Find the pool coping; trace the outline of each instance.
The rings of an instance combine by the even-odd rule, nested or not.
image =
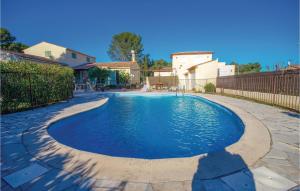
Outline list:
[[[199,167],[199,161],[207,157],[207,154],[203,154],[192,157],[164,159],[142,159],[115,157],[78,150],[62,144],[58,142],[48,134],[47,130],[50,125],[64,118],[83,112],[100,107],[108,101],[108,98],[102,98],[99,100],[80,104],[69,107],[54,117],[45,122],[45,124],[38,128],[30,128],[23,132],[22,137],[22,141],[28,152],[31,155],[42,163],[49,166],[69,172],[75,172],[81,170],[82,165],[91,170],[91,178],[96,179],[123,180],[134,182],[143,182],[148,183],[174,181],[185,181],[194,179],[195,174],[198,174],[198,179],[208,179],[215,178],[227,175],[251,166],[269,152],[271,144],[271,137],[267,128],[259,120],[249,113],[237,107],[231,105],[202,95],[201,97],[226,107],[232,111],[241,118],[245,126],[244,133],[238,142],[226,147],[226,152],[243,159],[244,164],[233,164],[226,168],[213,168]],[[220,159],[224,153],[217,154],[215,158]],[[63,156],[64,160],[60,161],[58,156]],[[227,165],[225,160],[222,165]],[[200,96],[193,94],[188,94],[194,96]],[[207,169],[202,172],[200,169]]]

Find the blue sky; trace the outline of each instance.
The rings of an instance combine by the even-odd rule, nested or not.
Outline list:
[[[289,59],[299,64],[299,0],[185,0],[179,1],[169,0],[61,0],[1,0],[1,26],[10,30],[12,34],[16,36],[18,41],[31,45],[43,41],[47,41],[74,49],[97,57],[97,61],[110,61],[107,52],[112,35],[126,31],[137,33],[143,37],[144,53],[149,53],[154,60],[162,58],[170,61],[170,54],[175,52],[204,50],[215,51],[214,57],[227,62],[235,61],[242,63],[259,61],[265,68],[266,64],[272,67],[276,63],[286,63]]]

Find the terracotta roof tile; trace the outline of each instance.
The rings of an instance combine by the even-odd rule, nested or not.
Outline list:
[[[83,64],[73,67],[74,70],[85,70],[95,66],[95,64],[93,63],[87,63]]]
[[[157,72],[172,72],[173,71],[172,67],[163,67],[159,69],[154,69],[150,71]]]
[[[73,69],[78,70],[83,70],[88,69],[95,66],[99,67],[108,68],[108,69],[111,68],[129,68],[135,66],[139,67],[137,66],[139,65],[135,62],[133,62],[129,61],[131,62],[109,62],[89,63],[83,64],[73,67]]]
[[[13,55],[19,58],[19,59],[31,61],[36,62],[38,62],[50,64],[57,64],[64,65],[66,64],[57,61],[46,58],[39,56],[28,54],[21,53],[12,51],[2,50],[0,51],[5,52]]]
[[[117,68],[127,68],[137,65],[137,64],[138,63],[134,62],[128,61],[130,62],[108,62],[96,63],[94,64],[100,67]]]

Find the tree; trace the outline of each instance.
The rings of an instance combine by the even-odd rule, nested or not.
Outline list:
[[[148,54],[145,55],[144,54],[140,62],[141,69],[143,76],[142,74],[142,78],[146,78],[144,77],[147,76],[148,76],[150,72],[148,71],[149,67],[151,67],[153,64],[153,60],[150,59],[150,55]],[[145,79],[141,79],[143,80]]]
[[[8,30],[4,28],[0,28],[0,39],[1,49],[11,51],[19,52],[23,52],[24,49],[28,48],[28,46],[24,44],[19,42],[15,42],[16,38],[13,36],[11,34]]]
[[[133,33],[128,32],[125,32],[114,35],[112,38],[112,41],[109,48],[108,53],[108,54],[112,60],[117,61],[128,61],[132,60],[131,50],[134,50],[136,55],[136,61],[138,62],[140,61],[142,57],[143,47],[142,40],[141,36]]]
[[[12,36],[8,30],[4,28],[0,28],[0,37],[1,49],[8,49],[8,47],[9,47],[11,43],[12,43],[17,39],[13,36]]]
[[[111,70],[104,69],[97,67],[93,67],[88,69],[88,75],[90,80],[92,81],[96,81],[98,83],[105,83],[106,79],[109,77],[110,71]]]
[[[28,46],[22,43],[18,42],[14,42],[10,44],[8,50],[18,52],[23,52],[24,49],[28,48]]]
[[[155,69],[160,69],[164,67],[171,66],[172,64],[171,63],[164,60],[165,59],[160,59],[155,61],[154,62],[152,68]]]
[[[120,71],[119,74],[119,82],[122,84],[127,84],[129,82],[130,78],[130,77],[129,73],[122,71]]]
[[[237,74],[254,73],[259,72],[261,71],[261,67],[260,63],[256,62],[255,63],[251,63],[251,62],[247,64],[239,64],[235,62],[232,62],[231,65],[235,65],[236,67],[235,73]]]

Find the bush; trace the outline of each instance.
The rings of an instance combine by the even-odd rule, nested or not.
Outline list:
[[[1,112],[4,113],[12,112],[34,107],[41,106],[67,99],[72,97],[73,93],[73,70],[70,68],[52,64],[42,64],[26,61],[14,61],[6,62],[0,61],[1,83]]]
[[[116,89],[117,87],[117,85],[112,84],[110,85],[104,86],[107,88],[112,89]]]
[[[205,93],[215,93],[216,92],[216,88],[214,84],[212,83],[207,83],[206,85],[205,83],[204,90],[205,88]]]
[[[125,87],[128,83],[130,79],[130,77],[129,73],[122,71],[120,71],[119,74],[119,80],[120,84],[125,85]]]

